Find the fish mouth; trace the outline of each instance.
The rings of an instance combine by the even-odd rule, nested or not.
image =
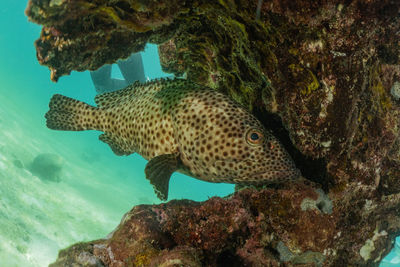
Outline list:
[[[232,171],[229,176],[237,177],[233,180],[243,181],[247,181],[252,180],[258,183],[270,183],[268,182],[274,183],[282,181],[294,180],[299,178],[302,175],[299,169],[297,169],[294,165],[285,166],[281,169],[265,170],[261,170],[253,173],[249,172],[244,168],[238,172]],[[227,159],[214,162],[214,166],[217,166],[223,162],[227,163],[232,162],[236,164],[243,161],[232,159]]]

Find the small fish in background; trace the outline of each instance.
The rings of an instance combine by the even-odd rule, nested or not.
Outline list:
[[[46,153],[42,153],[35,157],[32,162],[28,167],[28,169],[32,174],[45,181],[59,182],[61,181],[61,177],[64,161],[60,156],[56,154]]]
[[[49,104],[50,110],[46,113],[47,125],[49,129],[74,131],[95,130],[104,132],[98,138],[109,145],[116,155],[129,155],[136,152],[149,161],[145,168],[145,174],[153,186],[158,197],[162,200],[167,200],[170,176],[176,171],[209,182],[220,182],[251,185],[281,183],[299,177],[300,173],[287,152],[277,139],[248,111],[225,95],[211,89],[183,79],[163,79],[142,84],[136,83],[121,90],[95,96],[97,107],[57,94],[53,96]]]

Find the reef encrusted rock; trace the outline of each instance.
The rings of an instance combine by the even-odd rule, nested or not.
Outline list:
[[[112,265],[106,255],[119,255],[118,261],[137,261],[137,265],[163,264],[163,259],[170,260],[168,253],[172,253],[175,260],[190,261],[194,264],[219,264],[221,258],[256,265],[286,263],[307,266],[336,266],[359,265],[377,266],[380,260],[391,248],[394,237],[400,233],[400,105],[398,89],[400,81],[400,2],[392,0],[309,1],[301,0],[261,0],[260,17],[256,19],[257,1],[234,0],[220,1],[188,0],[184,1],[147,0],[143,1],[30,0],[26,13],[31,20],[44,25],[40,38],[36,43],[38,61],[51,69],[51,79],[55,80],[73,70],[92,70],[141,50],[147,42],[159,44],[160,58],[165,70],[224,92],[247,107],[264,122],[265,126],[272,129],[285,145],[305,177],[313,182],[309,185],[289,184],[282,188],[257,190],[246,189],[227,199],[214,199],[201,203],[175,201],[157,206],[139,206],[134,208],[127,218],[140,221],[132,224],[125,220],[111,238],[101,242],[105,247],[100,258],[100,247],[88,243],[81,251],[83,259],[93,255],[105,265]],[[213,225],[218,243],[208,239],[206,235],[188,237],[205,224],[219,221]],[[152,234],[134,237],[134,233],[141,221],[143,229],[155,229]],[[230,208],[229,219],[237,213],[237,223],[224,221],[221,217],[226,208]],[[133,236],[120,242],[115,241],[117,233]],[[190,216],[201,210],[205,221]],[[184,220],[179,215],[171,216],[177,209],[190,219]],[[59,262],[66,255],[76,250],[71,249],[61,252]],[[161,210],[165,216],[161,222],[155,214]],[[229,232],[224,226],[232,226],[233,232]],[[249,225],[253,221],[258,225],[253,228]],[[313,184],[321,184],[318,190]],[[160,243],[152,244],[153,238]],[[264,200],[257,204],[256,199]]]
[[[340,217],[335,214],[342,211],[325,211],[317,206],[307,209],[302,209],[302,203],[307,200],[318,201],[320,193],[301,183],[295,183],[283,188],[255,190],[251,189],[244,189],[225,199],[215,197],[203,203],[186,200],[174,201],[158,205],[141,205],[135,207],[125,215],[117,229],[105,239],[73,246],[61,252],[58,261],[52,266],[66,266],[74,259],[84,258],[90,261],[97,259],[107,266],[278,266],[280,261],[321,265],[327,256],[327,251],[335,241],[336,227]],[[309,225],[319,228],[319,231]]]

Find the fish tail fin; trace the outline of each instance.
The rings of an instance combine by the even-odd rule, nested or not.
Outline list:
[[[51,99],[49,105],[49,111],[45,114],[46,122],[47,127],[54,130],[80,131],[86,130],[95,130],[99,129],[99,114],[100,110],[97,108],[89,105],[85,103],[59,94],[55,94]]]

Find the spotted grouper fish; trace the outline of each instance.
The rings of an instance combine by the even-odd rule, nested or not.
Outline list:
[[[50,110],[46,113],[47,125],[49,129],[74,131],[95,130],[104,132],[98,138],[109,145],[116,155],[128,155],[136,152],[149,161],[145,168],[146,178],[150,180],[158,197],[162,200],[167,200],[170,176],[177,171],[204,181],[243,184],[263,184],[280,183],[299,177],[300,173],[287,152],[277,139],[248,111],[225,95],[214,90],[183,79],[167,79],[148,82],[144,84],[136,83],[129,86],[124,89],[96,96],[95,100],[97,107],[91,106],[83,102],[57,94],[53,96],[49,104]]]

